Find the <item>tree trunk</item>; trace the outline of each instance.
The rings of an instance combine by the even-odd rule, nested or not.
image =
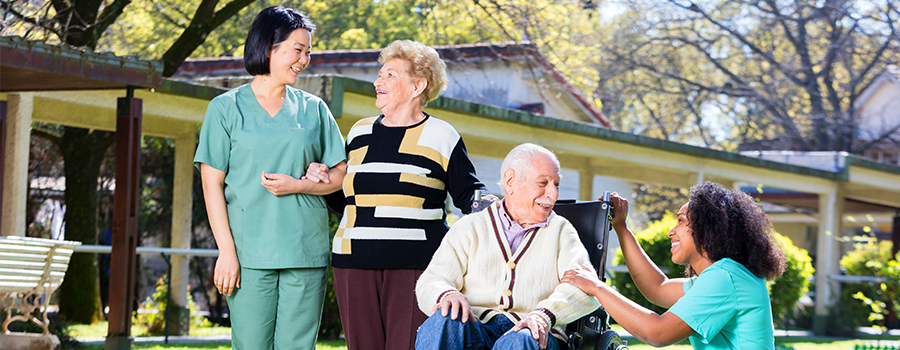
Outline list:
[[[64,197],[67,209],[65,213],[65,225],[66,239],[81,242],[85,244],[96,244],[98,237],[98,181],[101,165],[107,150],[115,141],[114,133],[109,132],[70,127],[66,127],[58,145],[64,160],[65,184],[66,188]],[[71,258],[66,276],[59,290],[59,314],[69,322],[83,324],[93,324],[103,318],[102,305],[100,301],[99,273],[97,254],[75,253]]]

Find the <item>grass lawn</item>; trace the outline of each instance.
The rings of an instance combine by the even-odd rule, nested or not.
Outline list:
[[[876,336],[867,336],[860,339],[833,338],[825,337],[802,337],[792,336],[790,337],[776,337],[775,341],[776,345],[776,350],[782,349],[805,350],[850,350],[854,349],[855,345],[871,345],[872,341],[880,339]],[[660,349],[645,344],[634,338],[628,338],[628,347],[632,350],[639,350]],[[680,343],[664,347],[661,349],[676,350],[691,350],[692,348],[688,340],[685,340]],[[900,337],[896,336],[886,336],[881,339],[894,342],[900,341]],[[617,325],[612,325],[613,329],[620,332],[622,328]]]
[[[776,337],[776,344],[779,349],[808,350],[840,350],[853,349],[855,345],[871,345],[873,340],[878,340],[878,336],[867,336],[861,339],[830,338],[822,337],[795,337]],[[150,343],[135,343],[131,349],[170,350],[209,349],[227,350],[232,348],[229,342],[220,343],[184,343],[180,344],[172,343],[168,344]],[[71,336],[80,338],[91,337],[101,337],[105,335],[107,330],[107,324],[103,322],[95,326],[79,325],[71,325],[68,329]],[[224,327],[191,327],[191,335],[197,336],[225,334],[230,334],[230,328]],[[343,340],[317,342],[316,350],[346,350],[346,346]],[[630,350],[641,350],[658,349],[643,343],[633,338],[627,338],[628,344]],[[677,350],[691,350],[692,348],[687,340],[678,344],[667,346],[662,349]],[[100,350],[104,348],[103,344],[86,346],[84,350]],[[900,341],[900,336],[885,336],[882,340],[895,342]],[[143,330],[134,327],[131,334],[142,334]],[[612,328],[617,331],[622,330],[615,324]]]

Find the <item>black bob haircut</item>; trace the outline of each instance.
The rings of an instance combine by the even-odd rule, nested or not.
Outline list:
[[[315,32],[316,27],[308,16],[298,10],[277,6],[272,6],[264,9],[257,15],[250,27],[244,47],[244,63],[246,71],[252,75],[265,75],[270,73],[268,52],[276,45],[286,40],[291,33],[298,29],[306,29],[311,33]]]

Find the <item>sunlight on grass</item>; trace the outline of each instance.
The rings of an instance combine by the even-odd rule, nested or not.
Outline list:
[[[131,348],[134,349],[161,350],[179,350],[202,349],[228,350],[232,349],[230,343],[194,343],[172,344],[160,344],[156,343],[152,344],[144,343],[134,343]],[[316,350],[346,350],[346,346],[344,340],[337,340],[335,341],[319,341],[316,346]],[[100,350],[104,349],[104,345],[92,345],[84,347],[84,350]]]
[[[88,325],[74,324],[68,326],[68,332],[70,336],[77,338],[105,337],[108,331],[108,323],[105,321],[101,321],[94,325]],[[202,336],[230,334],[232,330],[228,327],[190,327],[190,336]],[[133,325],[131,329],[131,334],[134,336],[147,336],[145,328],[139,326]]]
[[[872,345],[878,336],[866,336],[861,339],[849,339],[818,337],[776,337],[777,349],[808,350],[839,350],[852,349],[857,345]],[[133,344],[132,349],[165,350],[209,349],[224,350],[232,349],[229,342],[220,342],[218,343],[182,343],[178,344],[140,343]],[[70,335],[77,338],[104,337],[107,332],[107,322],[102,322],[95,325],[69,325],[68,330]],[[230,327],[192,327],[191,335],[198,336],[230,334]],[[323,341],[317,342],[316,350],[346,350],[346,345],[344,340]],[[642,350],[659,349],[642,343],[634,338],[625,338],[630,350]],[[677,350],[692,350],[688,340],[684,340],[678,344],[662,347],[662,349]],[[84,350],[101,350],[105,347],[101,345],[84,346]],[[894,342],[900,341],[900,337],[894,336],[886,336],[881,339]],[[622,328],[617,325],[612,325],[613,330],[622,333]],[[132,329],[133,335],[143,331],[135,327]]]
[[[776,337],[776,348],[781,349],[806,350],[841,350],[852,349],[857,345],[873,345],[873,341],[878,340],[878,336],[866,336],[861,339],[851,339],[820,337]],[[645,344],[634,338],[626,338],[630,350],[640,350],[659,349]],[[678,344],[663,347],[660,349],[676,350],[691,350],[692,348],[688,340],[684,340]],[[900,341],[900,337],[894,336],[884,336],[882,340],[895,342]],[[617,325],[612,325],[612,330],[622,333],[623,329]]]

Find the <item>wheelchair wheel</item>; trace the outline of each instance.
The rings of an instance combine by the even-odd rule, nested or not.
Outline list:
[[[628,350],[628,347],[624,343],[621,338],[616,332],[611,330],[606,330],[608,331],[603,332],[600,337],[594,350]]]

